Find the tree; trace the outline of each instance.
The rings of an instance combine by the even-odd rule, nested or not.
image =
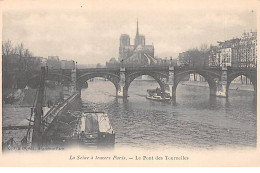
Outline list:
[[[211,49],[209,49],[207,44],[202,44],[200,50],[200,51],[202,55],[202,59],[201,59],[203,62],[203,66],[208,66],[209,61],[208,57],[209,59],[209,50]],[[210,47],[212,46],[211,44]]]
[[[19,56],[22,57],[24,54],[24,50],[25,52],[24,47],[24,45],[21,41],[21,43],[17,45],[15,49]]]
[[[12,54],[13,53],[13,49],[12,44],[10,40],[8,40],[3,42],[2,41],[2,46],[3,56],[7,56],[6,57]]]
[[[34,64],[35,58],[32,58],[32,53],[28,50],[30,49],[25,49],[24,52],[24,56],[23,61],[25,70],[32,70],[33,67],[31,66]]]
[[[2,65],[3,71],[3,80],[2,78],[3,86],[6,87],[7,87],[8,83],[8,76],[6,71],[8,70],[8,56],[10,56],[12,54],[13,50],[12,44],[10,40],[6,40],[8,41],[3,41],[2,44],[2,59],[3,67]]]
[[[28,50],[30,49],[25,49],[24,54],[25,57],[32,57],[34,55]]]
[[[19,56],[20,57],[19,60],[19,70],[22,70],[23,69],[23,65],[22,58],[24,54],[24,45],[22,42],[15,47],[15,51]]]

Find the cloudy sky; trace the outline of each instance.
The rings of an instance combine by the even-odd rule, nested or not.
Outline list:
[[[170,1],[166,0],[158,1],[154,0],[146,1],[139,1],[135,0],[131,1],[98,0],[94,1],[89,0],[81,1],[65,1],[58,3],[54,3],[55,1],[34,1],[22,4],[18,2],[14,5],[4,4],[3,15],[3,40],[10,40],[14,43],[22,42],[32,51],[35,56],[40,56],[44,57],[57,55],[62,59],[73,59],[77,61],[81,64],[93,64],[100,63],[104,64],[112,57],[118,58],[119,38],[121,34],[125,33],[130,35],[132,45],[136,31],[136,20],[139,19],[139,33],[146,35],[146,44],[153,44],[155,48],[155,55],[161,57],[170,57],[177,58],[177,54],[190,48],[198,47],[202,44],[217,44],[217,41],[222,41],[236,37],[240,37],[244,31],[256,31],[256,11],[254,1],[249,1],[250,3],[243,1],[236,1],[236,3],[229,1],[195,1],[196,3],[189,1]]]

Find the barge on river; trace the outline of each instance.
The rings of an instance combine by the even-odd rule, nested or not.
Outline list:
[[[115,143],[115,134],[113,129],[111,125],[107,114],[103,112],[81,112],[81,115],[78,116],[76,121],[77,121],[76,125],[74,127],[73,134],[66,136],[62,138],[62,143],[70,145],[71,144],[75,144],[81,147],[86,147],[86,148],[90,147],[105,148],[113,148]]]
[[[150,100],[162,102],[166,102],[170,101],[170,95],[167,93],[161,91],[161,89],[157,88],[155,89],[148,89],[147,92],[146,98]]]

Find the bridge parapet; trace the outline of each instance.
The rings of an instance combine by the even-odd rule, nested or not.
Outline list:
[[[126,67],[126,71],[168,71],[169,70],[169,66],[163,66],[159,67],[155,66],[156,67],[151,67],[147,66],[149,67]]]
[[[232,70],[245,71],[256,71],[257,69],[258,68],[252,67],[248,68],[247,66],[247,68],[243,67],[229,67],[231,66],[227,67],[228,70]]]
[[[97,72],[119,72],[120,70],[119,66],[118,68],[95,68],[81,69],[77,69],[77,72],[82,74],[84,73],[88,73],[92,72],[90,73]]]
[[[174,66],[174,69],[177,70],[220,70],[223,68],[219,67],[211,67],[197,66],[192,67],[194,66]]]

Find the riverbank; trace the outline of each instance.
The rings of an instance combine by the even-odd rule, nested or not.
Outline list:
[[[72,128],[63,125],[67,123],[58,123],[73,118],[68,116],[68,112],[73,112],[81,108],[81,102],[79,94],[75,94],[68,99],[66,94],[68,94],[66,90],[64,92],[66,93],[64,97],[65,101],[61,101],[59,97],[59,91],[62,91],[62,87],[55,87],[55,89],[47,89],[45,103],[51,99],[55,102],[56,99],[59,103],[51,107],[43,107],[43,114],[45,118],[44,121],[47,124],[52,124],[52,121],[58,116],[60,116],[59,120],[54,124],[53,128],[59,132],[62,131],[69,130]],[[25,89],[25,91],[20,89],[21,96],[23,96],[21,103],[16,102],[13,104],[3,104],[2,117],[2,123],[4,127],[13,126],[28,126],[31,115],[31,111],[30,107],[33,105],[28,106],[24,105],[29,103],[33,97],[28,94],[36,94],[36,90],[32,89]],[[15,142],[14,147],[20,147],[22,146],[21,142],[23,138],[27,135],[27,129],[13,130],[15,129],[7,129],[3,130],[2,137],[3,142],[5,143],[12,138]],[[10,88],[9,91],[5,90],[5,94],[11,94],[17,92],[17,89],[13,91]],[[29,131],[32,133],[32,130]],[[61,130],[56,129],[58,128]]]
[[[229,89],[233,90],[242,91],[254,91],[253,85],[249,85],[239,84],[231,83],[229,87]],[[209,87],[207,82],[191,81],[181,81],[180,84],[183,85],[193,86],[202,87]]]
[[[28,88],[22,89],[18,89],[4,88],[2,94],[3,106],[6,105],[13,105],[23,107],[32,106],[35,100],[37,89]],[[68,92],[65,92],[67,91],[63,89],[63,86],[55,86],[55,88],[46,88],[45,95],[45,104],[52,103],[50,104],[54,104],[56,103],[60,100],[63,99],[67,99],[64,97],[68,97]],[[6,101],[5,101],[7,97],[14,99],[9,103]]]

